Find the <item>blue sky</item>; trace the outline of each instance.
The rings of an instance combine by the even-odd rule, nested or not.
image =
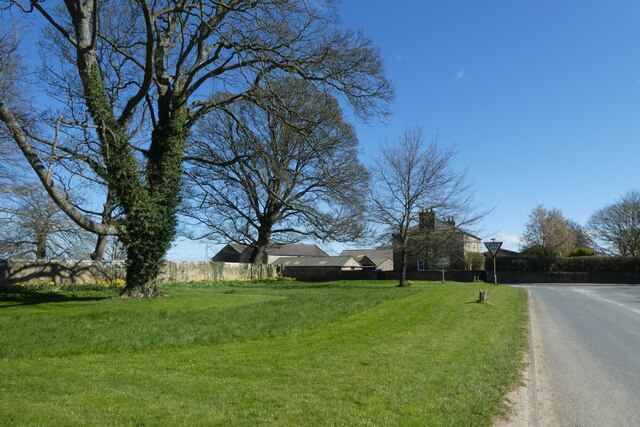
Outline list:
[[[475,186],[477,199],[484,208],[495,208],[479,225],[477,234],[486,241],[494,237],[505,241],[505,248],[515,249],[529,212],[538,204],[558,208],[569,218],[583,225],[594,211],[614,201],[627,191],[640,189],[640,172],[637,166],[640,151],[640,0],[549,1],[495,0],[472,1],[452,0],[345,0],[337,7],[345,26],[360,29],[378,45],[397,96],[392,106],[394,114],[384,122],[374,118],[369,124],[356,123],[365,163],[376,155],[385,141],[394,142],[406,127],[421,125],[427,135],[438,134],[441,144],[457,146],[457,167],[469,167],[469,179]],[[208,259],[218,247],[179,241],[167,256],[171,259]]]
[[[376,156],[385,141],[394,142],[406,127],[422,126],[426,135],[438,134],[441,145],[455,145],[458,152],[456,167],[469,169],[469,177],[476,190],[476,197],[483,207],[494,209],[474,231],[485,240],[496,238],[504,241],[507,249],[518,249],[518,240],[530,211],[538,204],[560,209],[566,217],[584,225],[591,214],[632,190],[640,190],[640,171],[637,165],[640,154],[640,0],[591,0],[587,1],[459,0],[344,0],[337,8],[345,26],[360,29],[379,47],[389,77],[395,86],[396,98],[392,106],[394,114],[384,122],[374,118],[368,124],[356,123],[365,163]],[[218,247],[179,241],[167,256],[171,259],[199,260],[211,257]]]
[[[518,250],[518,240],[529,213],[537,204],[560,209],[565,216],[583,225],[595,211],[615,201],[628,191],[640,189],[640,6],[638,0],[542,1],[487,0],[479,1],[445,0],[433,1],[344,0],[338,9],[345,26],[360,29],[379,47],[389,77],[395,86],[396,98],[392,106],[394,114],[384,122],[374,118],[369,124],[356,124],[365,162],[376,156],[385,141],[394,142],[406,127],[422,126],[426,135],[438,134],[440,143],[457,147],[457,168],[469,167],[469,176],[482,207],[494,209],[474,231],[485,240],[496,238],[505,242],[503,247]],[[193,258],[205,255],[203,247],[187,249],[179,244],[168,256],[175,258]]]
[[[357,124],[357,129],[365,160],[377,151],[385,140],[393,142],[406,127],[421,125],[427,135],[438,134],[442,145],[456,145],[458,168],[469,167],[469,177],[475,188],[477,199],[484,207],[495,209],[480,224],[478,234],[485,240],[495,237],[505,241],[505,247],[515,249],[530,211],[538,204],[559,209],[568,217],[583,225],[595,210],[615,201],[627,191],[640,189],[640,172],[637,166],[640,155],[640,2],[633,0],[599,1],[542,1],[484,0],[480,2],[454,0],[424,1],[346,0],[338,7],[345,26],[361,29],[380,49],[389,77],[395,85],[394,115],[384,123]]]

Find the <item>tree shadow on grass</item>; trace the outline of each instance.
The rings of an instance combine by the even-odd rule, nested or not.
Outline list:
[[[48,303],[75,302],[96,301],[113,298],[112,296],[99,296],[95,295],[89,296],[84,296],[63,294],[52,292],[33,292],[25,291],[21,292],[0,290],[0,309],[19,306],[27,306]]]
[[[394,288],[375,284],[369,285],[354,285],[347,282],[308,282],[294,281],[292,282],[258,282],[254,283],[240,282],[233,282],[228,284],[229,287],[243,289],[257,289],[278,291],[295,290],[324,290],[328,289],[335,290],[376,289],[374,290],[387,289],[392,289]]]

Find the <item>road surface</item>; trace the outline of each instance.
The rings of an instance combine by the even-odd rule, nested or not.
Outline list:
[[[537,385],[538,423],[543,426],[640,426],[640,286],[623,285],[619,286],[606,285],[546,284],[522,285],[529,290],[534,361]]]

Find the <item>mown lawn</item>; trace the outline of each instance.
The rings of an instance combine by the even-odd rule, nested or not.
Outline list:
[[[526,298],[523,290],[482,284],[490,293],[488,303],[476,304],[480,284],[445,283],[414,283],[410,288],[398,289],[393,282],[306,284],[293,283],[162,286],[165,297],[144,301],[122,300],[100,292],[81,291],[44,294],[0,294],[0,424],[5,425],[249,425],[488,425],[502,409],[502,395],[517,379],[526,338]]]

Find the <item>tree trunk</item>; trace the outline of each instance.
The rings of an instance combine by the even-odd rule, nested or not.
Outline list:
[[[407,261],[407,252],[406,245],[404,245],[401,250],[401,256],[400,277],[398,287],[406,287],[407,285],[406,281]]]
[[[270,242],[271,227],[262,225],[258,230],[258,237],[255,244],[250,261],[251,263],[256,265],[265,264],[268,262],[266,250]]]
[[[41,260],[46,258],[46,252],[47,234],[43,232],[37,232],[36,235],[36,250],[35,255],[37,260]]]
[[[143,244],[140,248],[131,246],[127,248],[126,277],[126,284],[121,293],[122,297],[137,298],[150,298],[158,295],[156,284],[162,263],[163,252],[158,260],[158,254],[149,253],[149,247]]]
[[[254,247],[250,260],[250,263],[257,265],[265,264],[266,262],[265,257],[266,259],[266,245],[263,243],[257,242]]]
[[[93,253],[91,253],[90,258],[95,261],[104,261],[104,254],[106,249],[106,245],[108,241],[108,236],[104,235],[98,235],[97,238],[96,245],[95,249]]]
[[[108,189],[106,200],[103,206],[103,211],[101,216],[102,224],[110,225],[111,221],[111,217],[115,207],[114,202],[113,195],[111,189]],[[108,241],[108,236],[100,234],[97,237],[96,246],[94,252],[90,256],[91,259],[97,261],[103,261],[107,243]]]
[[[128,297],[152,297],[157,295],[156,282],[164,262],[164,258],[175,236],[177,221],[176,216],[182,172],[181,166],[184,146],[188,133],[184,123],[186,111],[183,107],[169,115],[153,132],[152,141],[148,156],[147,171],[147,188],[136,187],[141,191],[137,194],[123,193],[120,187],[119,199],[125,209],[125,217],[120,237],[127,251],[127,283],[121,294]]]

